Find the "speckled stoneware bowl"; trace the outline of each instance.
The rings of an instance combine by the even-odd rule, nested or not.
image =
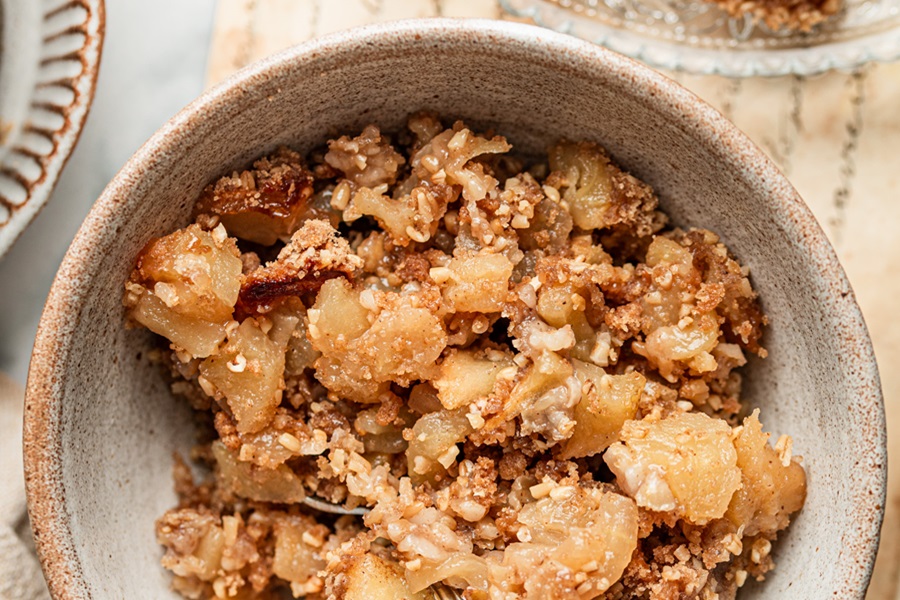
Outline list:
[[[851,599],[864,597],[877,547],[885,489],[885,429],[878,375],[865,325],[843,271],[817,223],[789,183],[751,142],[718,113],[678,85],[631,60],[576,39],[524,25],[484,21],[427,20],[389,24],[345,32],[302,45],[250,67],[196,101],[159,131],[132,159],[102,194],[67,254],[50,295],[38,333],[28,386],[25,446],[30,513],[43,566],[55,599],[174,599],[154,536],[153,521],[175,502],[171,480],[172,450],[188,451],[195,434],[186,403],[173,399],[157,367],[146,361],[149,334],[123,329],[122,288],[136,254],[149,239],[187,224],[193,200],[209,180],[285,143],[306,150],[332,136],[374,122],[389,128],[402,126],[408,113],[423,107],[505,133],[521,152],[538,152],[560,137],[597,139],[628,169],[657,188],[665,208],[677,223],[717,230],[751,272],[771,321],[766,340],[771,356],[749,366],[745,398],[761,407],[768,430],[793,433],[795,452],[803,455],[809,479],[808,503],[776,547],[777,568],[764,584],[745,587],[741,599]]]
[[[0,258],[4,254],[47,201],[83,127],[93,97],[99,66],[105,23],[104,0],[0,0]]]

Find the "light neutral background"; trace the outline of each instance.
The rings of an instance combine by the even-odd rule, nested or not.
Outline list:
[[[94,107],[80,142],[48,206],[0,264],[0,370],[24,383],[30,348],[42,304],[62,255],[94,199],[123,163],[150,134],[201,91],[247,63],[292,44],[352,26],[398,18],[436,16],[503,18],[494,0],[162,0],[107,0],[107,38]],[[868,322],[881,368],[889,425],[890,455],[900,453],[900,324],[893,308],[900,293],[900,197],[900,64],[873,65],[853,73],[832,73],[815,77],[738,80],[670,74],[718,108],[752,137],[783,169],[812,208],[838,251]],[[900,461],[890,465],[890,486],[881,552],[868,598],[875,600],[897,599],[898,560],[900,556]]]

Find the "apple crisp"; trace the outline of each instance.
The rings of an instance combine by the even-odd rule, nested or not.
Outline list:
[[[723,8],[732,16],[738,18],[749,16],[756,22],[762,22],[772,30],[776,31],[781,30],[809,32],[814,26],[837,14],[843,6],[842,0],[710,0]]]
[[[287,147],[209,185],[196,202],[193,224],[146,244],[124,289],[128,319],[168,340],[155,354],[171,374],[172,390],[196,409],[201,439],[190,458],[209,473],[198,476],[178,457],[174,477],[180,504],[161,517],[155,530],[176,590],[187,598],[427,599],[430,586],[442,582],[470,600],[552,599],[730,599],[749,578],[760,580],[773,568],[772,543],[805,501],[805,473],[787,435],[771,446],[755,411],[741,404],[741,368],[750,354],[766,356],[760,341],[765,320],[748,274],[713,232],[670,227],[651,188],[623,170],[596,143],[562,141],[551,147],[544,162],[525,164],[502,136],[474,132],[459,121],[446,129],[434,115],[416,113],[403,131],[389,137],[371,124],[356,136],[341,136],[305,158]],[[337,516],[311,507],[324,501],[362,514]]]

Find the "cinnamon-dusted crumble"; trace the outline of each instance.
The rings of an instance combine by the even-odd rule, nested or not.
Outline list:
[[[357,137],[343,136],[305,159],[287,148],[207,187],[197,204],[195,223],[146,245],[124,292],[129,318],[168,339],[166,358],[176,391],[209,421],[212,441],[199,444],[193,457],[212,467],[215,476],[196,483],[184,462],[176,461],[176,488],[181,502],[156,523],[175,590],[189,598],[272,598],[284,589],[296,597],[345,599],[426,598],[426,588],[441,581],[471,600],[732,598],[748,578],[762,579],[773,566],[771,544],[805,500],[805,475],[786,435],[772,448],[758,418],[740,402],[741,374],[748,353],[766,356],[760,341],[765,319],[745,270],[712,232],[669,227],[651,188],[623,171],[595,143],[562,141],[550,149],[547,163],[525,167],[503,137],[478,134],[458,122],[446,130],[434,116],[419,114],[393,139],[370,125]],[[307,498],[368,510],[365,516],[334,517],[307,507]]]

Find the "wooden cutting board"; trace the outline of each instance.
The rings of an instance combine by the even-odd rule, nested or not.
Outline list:
[[[900,63],[888,65],[871,65],[852,73],[835,72],[813,77],[754,78],[741,80],[667,73],[719,109],[745,132],[783,169],[812,209],[834,245],[847,272],[868,323],[881,369],[889,431],[890,455],[900,456],[900,369],[892,368],[900,362],[900,320],[894,316],[895,303],[900,296],[900,236],[894,233],[900,225]],[[216,83],[244,65],[296,43],[353,26],[404,18],[433,16],[505,18],[496,0],[218,0],[214,33],[208,66],[208,84]],[[898,560],[900,556],[900,460],[890,464],[888,501],[881,548],[868,598],[875,600],[897,599]]]

